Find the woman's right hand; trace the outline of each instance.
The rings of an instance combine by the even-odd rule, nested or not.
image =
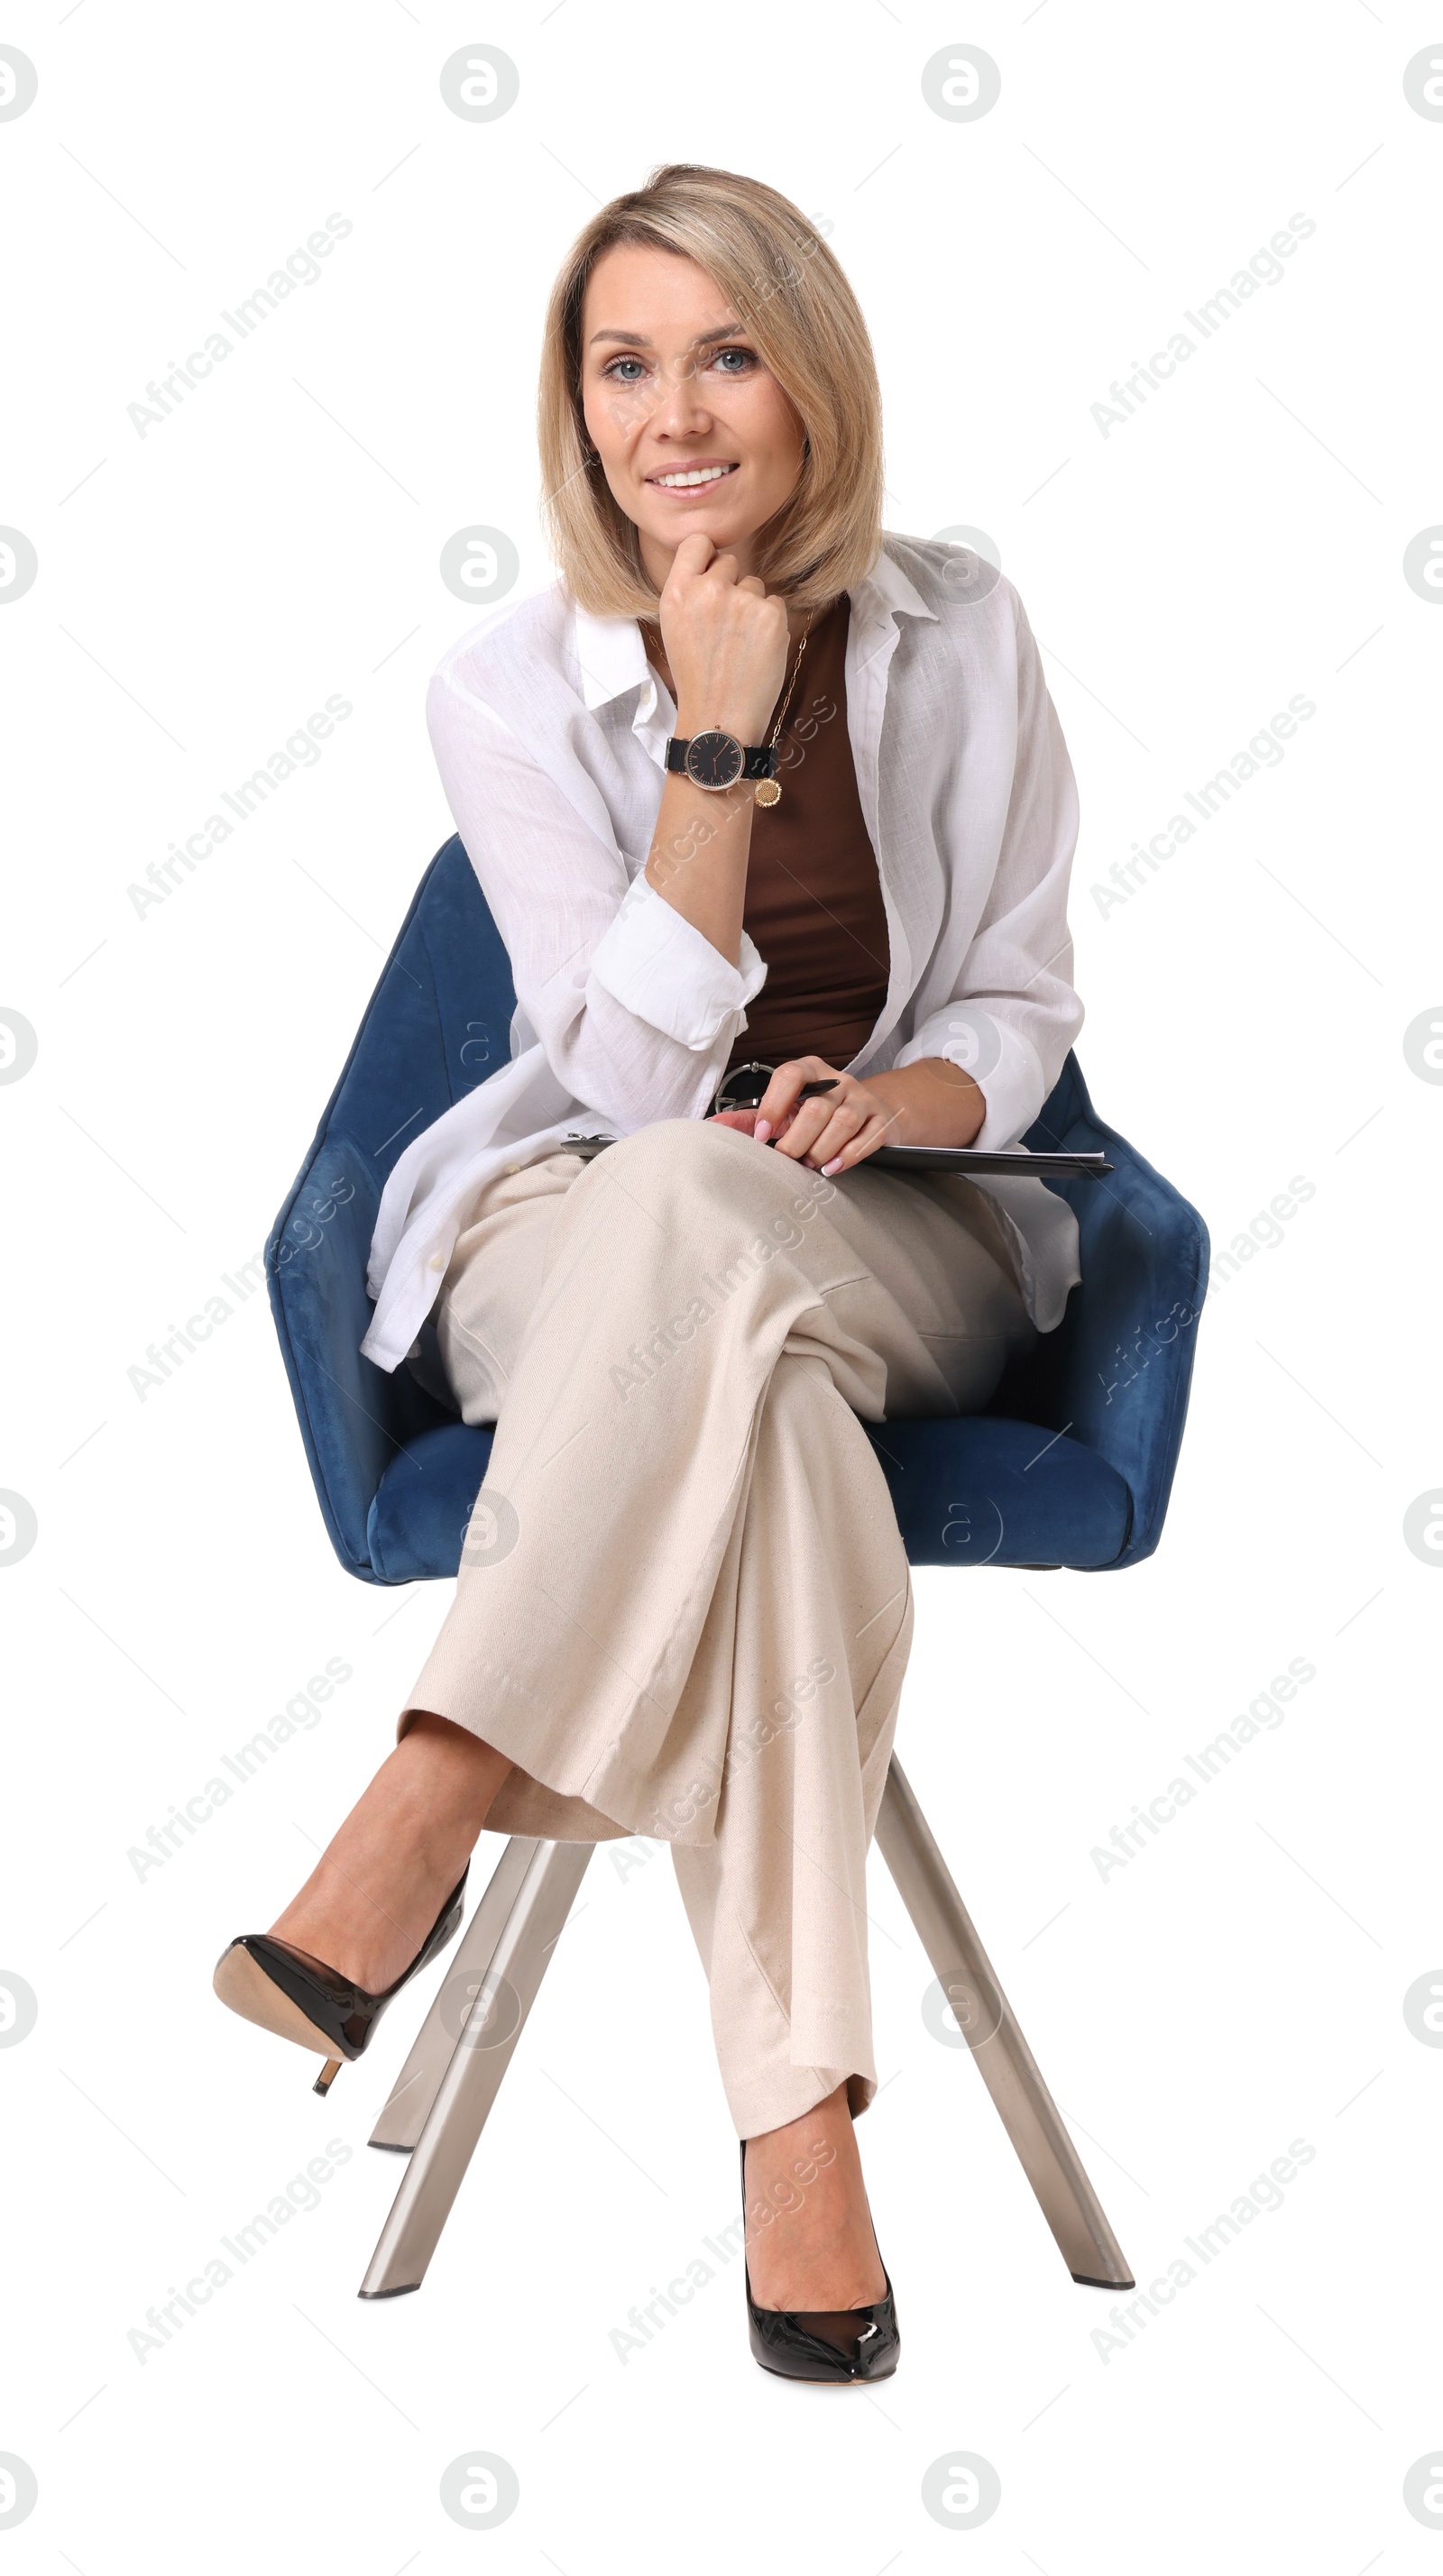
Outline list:
[[[677,732],[683,738],[718,726],[746,745],[757,744],[784,684],[789,640],[786,601],[769,593],[758,576],[738,577],[737,557],[716,551],[710,538],[699,531],[679,543],[659,603],[659,622],[677,701]]]

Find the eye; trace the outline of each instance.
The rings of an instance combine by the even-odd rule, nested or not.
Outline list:
[[[630,385],[637,383],[646,372],[642,362],[634,356],[622,356],[608,363],[603,370],[604,375],[615,381]],[[624,374],[622,370],[635,370]]]
[[[729,345],[717,351],[714,363],[720,371],[737,375],[754,370],[759,363],[755,351],[735,345]],[[737,365],[724,365],[727,360],[737,360]]]

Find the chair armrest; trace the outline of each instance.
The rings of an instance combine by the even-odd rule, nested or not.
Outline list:
[[[1152,1554],[1160,1537],[1186,1417],[1198,1321],[1206,1289],[1209,1248],[1207,1229],[1199,1213],[1120,1133],[1096,1115],[1074,1057],[1026,1142],[1036,1149],[1103,1150],[1115,1168],[1106,1179],[1044,1183],[1067,1198],[1079,1222],[1081,1282],[1072,1292],[1063,1321],[1026,1360],[1026,1397],[1009,1376],[989,1410],[1022,1411],[1096,1450],[1123,1476],[1133,1496],[1133,1527],[1117,1567]]]

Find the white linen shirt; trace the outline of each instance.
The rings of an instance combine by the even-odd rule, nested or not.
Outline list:
[[[377,1307],[361,1350],[386,1371],[400,1364],[434,1303],[467,1207],[494,1173],[556,1151],[582,1120],[626,1134],[663,1119],[704,1117],[768,968],[745,932],[734,966],[645,877],[676,708],[648,663],[638,623],[580,611],[559,582],[459,640],[434,673],[427,717],[446,798],[510,958],[517,998],[509,1063],[456,1102],[400,1155],[381,1198],[367,1279]],[[1072,985],[1065,898],[1078,821],[1074,775],[1025,613],[1013,586],[970,550],[889,533],[869,575],[852,591],[845,673],[848,726],[863,814],[877,859],[891,946],[887,999],[867,1045],[846,1070],[862,1075],[941,1056],[969,1069],[987,1100],[979,1147],[1015,1146],[1051,1092],[1084,1015]],[[1036,1179],[982,1180],[1019,1252],[1026,1307],[1041,1331],[1054,1327],[1079,1276],[1077,1224],[1065,1200]]]

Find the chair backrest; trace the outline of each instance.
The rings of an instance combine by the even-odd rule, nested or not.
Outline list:
[[[387,1375],[359,1353],[371,1314],[364,1278],[381,1192],[397,1157],[426,1126],[509,1059],[514,992],[507,955],[459,836],[450,839],[425,873],[297,1179],[278,1216],[266,1252],[272,1307],[321,1510],[342,1563],[369,1577],[368,1516],[387,1466],[424,1433],[454,1422],[403,1367]],[[1083,1285],[1072,1293],[1064,1321],[1009,1369],[987,1412],[1038,1427],[1098,1452],[1123,1477],[1132,1497],[1131,1527],[1113,1566],[1134,1562],[1157,1546],[1180,1444],[1207,1265],[1207,1229],[1182,1195],[1095,1112],[1073,1055],[1025,1143],[1107,1151],[1116,1168],[1108,1180],[1057,1183],[1079,1217]]]
[[[508,1059],[514,991],[507,955],[459,836],[437,853],[417,890],[295,1183],[278,1215],[265,1251],[271,1303],[317,1497],[333,1544],[349,1571],[370,1575],[367,1518],[385,1467],[417,1434],[452,1420],[426,1395],[406,1367],[386,1374],[360,1354],[372,1310],[364,1288],[369,1251],[384,1182],[409,1141]]]
[[[380,1190],[399,1155],[429,1123],[509,1061],[515,997],[509,959],[462,842],[454,836],[435,857],[420,883],[372,998],[318,1133],[350,1135],[374,1165]]]

